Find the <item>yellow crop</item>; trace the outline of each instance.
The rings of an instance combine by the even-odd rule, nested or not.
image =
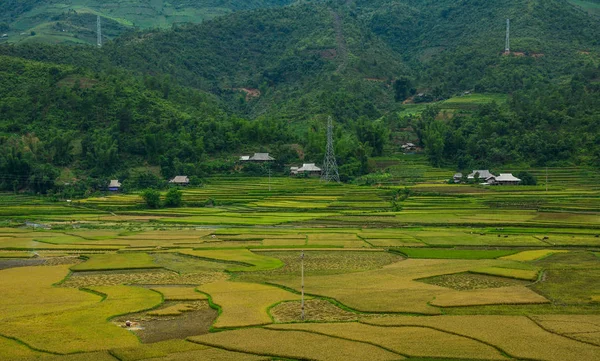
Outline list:
[[[546,257],[552,254],[557,253],[569,252],[565,250],[551,250],[545,249],[543,250],[532,250],[520,252],[509,256],[501,257],[501,259],[517,261],[531,261]]]
[[[165,301],[184,301],[203,300],[207,299],[206,295],[195,291],[194,287],[153,287],[152,289],[163,294]]]
[[[96,254],[88,255],[89,259],[84,262],[71,267],[71,270],[76,271],[114,270],[125,269],[137,269],[160,268],[160,266],[154,263],[153,259],[149,254],[143,253],[125,253],[121,254],[113,253],[107,254]]]
[[[147,315],[156,316],[176,316],[180,315],[184,312],[188,312],[193,310],[196,308],[192,305],[188,304],[177,304],[164,308],[150,311]]]
[[[182,340],[173,339],[171,340],[147,344],[141,344],[135,347],[118,349],[115,349],[111,351],[119,360],[126,361],[135,361],[153,358],[165,357],[173,353],[177,353],[191,351],[207,349],[209,347]]]
[[[365,319],[360,322],[376,325],[401,326],[425,326],[469,337],[486,342],[499,348],[511,356],[517,358],[556,361],[574,360],[583,361],[596,361],[600,355],[600,347],[589,345],[547,332],[527,317],[519,316],[445,316],[425,317],[393,316],[395,317]]]
[[[271,329],[301,330],[339,337],[347,339],[366,342],[378,345],[399,353],[416,357],[444,357],[497,360],[506,359],[494,348],[474,340],[427,328],[415,327],[380,327],[356,323],[334,323],[330,324],[295,324],[266,326]]]
[[[233,262],[232,266],[227,269],[231,271],[254,271],[274,269],[282,267],[283,263],[278,259],[262,255],[256,254],[246,249],[234,249],[230,250],[188,250],[180,251],[179,253],[197,257],[224,261]]]
[[[507,304],[535,304],[548,303],[551,301],[523,286],[514,286],[512,287],[507,287],[469,290],[461,291],[452,291],[438,295],[435,300],[431,301],[431,305],[443,307],[468,306],[484,305]]]
[[[130,347],[140,344],[138,339],[130,332],[111,323],[107,320],[112,316],[135,312],[150,308],[157,305],[161,302],[161,295],[155,292],[144,288],[121,286],[106,286],[104,287],[95,287],[92,291],[107,295],[105,299],[92,305],[83,304],[78,308],[49,313],[40,313],[24,317],[12,318],[2,322],[2,334],[16,338],[38,349],[59,353],[68,353],[104,350],[109,348]],[[101,297],[90,295],[95,297],[98,302]],[[73,291],[68,289],[59,289],[63,291]],[[74,291],[84,294],[80,291]]]
[[[190,337],[191,341],[211,346],[220,347],[236,351],[277,356],[283,358],[315,360],[320,361],[333,361],[364,360],[374,361],[399,360],[404,358],[399,355],[368,344],[349,341],[305,332],[268,330],[260,329],[244,329],[222,332]]]
[[[533,270],[517,269],[498,267],[484,267],[471,270],[469,272],[476,273],[504,277],[533,281],[537,279],[538,274],[538,270]]]
[[[289,292],[276,287],[261,284],[224,281],[207,284],[197,287],[200,291],[208,293],[212,298],[213,302],[222,308],[222,313],[218,318],[214,327],[236,327],[265,324],[271,323],[272,321],[267,312],[267,308],[281,301],[296,300],[300,300],[300,295]]]

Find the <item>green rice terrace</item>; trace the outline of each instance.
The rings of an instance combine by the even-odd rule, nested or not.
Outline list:
[[[385,169],[371,186],[328,184],[315,179],[285,178],[209,178],[203,186],[183,188],[183,207],[147,209],[140,194],[115,194],[78,200],[50,202],[44,198],[1,193],[0,197],[0,360],[128,360],[410,360],[421,361],[498,360],[591,361],[600,360],[600,188],[597,170],[574,168],[526,169],[538,178],[538,186],[495,186],[448,184],[453,171],[428,167],[418,156],[392,159],[375,159],[379,167]],[[302,273],[304,277],[304,321],[302,317]]]

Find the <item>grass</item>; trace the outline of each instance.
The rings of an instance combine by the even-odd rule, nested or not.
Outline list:
[[[143,253],[133,253],[121,254],[112,253],[108,254],[95,254],[84,256],[88,259],[86,261],[70,268],[73,271],[89,271],[112,270],[137,269],[143,269],[160,268],[149,254]]]
[[[400,354],[412,357],[440,357],[474,359],[501,360],[506,359],[499,351],[489,346],[471,339],[450,334],[427,328],[413,327],[404,327],[388,328],[356,323],[337,323],[333,324],[297,324],[268,326],[269,329],[297,330],[343,338],[377,345]]]
[[[210,295],[213,303],[218,305],[222,311],[213,327],[222,328],[241,327],[246,326],[267,324],[273,322],[267,311],[270,306],[283,301],[299,300],[300,296],[273,286],[251,283],[223,281],[199,286],[197,289]]]
[[[308,359],[318,361],[367,360],[378,361],[399,360],[404,358],[401,356],[370,344],[362,343],[305,332],[270,330],[260,329],[245,329],[215,333],[199,336],[190,337],[189,340],[206,345],[238,351],[271,356],[278,358],[293,359]]]
[[[532,359],[554,361],[562,361],[572,359],[575,354],[578,360],[587,360],[592,361],[597,359],[598,351],[597,347],[585,344],[550,333],[541,328],[527,317],[519,316],[452,316],[418,317],[396,316],[395,317],[366,319],[360,322],[383,326],[418,326],[427,327],[468,337],[481,341],[499,348],[513,358]]]

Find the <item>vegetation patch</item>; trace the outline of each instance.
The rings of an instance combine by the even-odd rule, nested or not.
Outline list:
[[[508,279],[503,277],[499,277],[481,274],[465,273],[454,274],[437,276],[418,280],[418,281],[454,289],[460,291],[478,289],[498,288],[503,287],[509,287],[517,285],[524,285],[528,283],[514,279]]]
[[[192,286],[219,281],[228,277],[222,272],[211,272],[184,274],[180,274],[165,270],[158,269],[154,270],[111,271],[95,272],[74,272],[60,285],[64,287],[79,288],[93,286],[102,286],[128,284],[153,285],[188,285]]]
[[[316,322],[329,322],[354,321],[358,319],[359,315],[355,313],[340,308],[328,301],[320,299],[307,299],[304,304],[305,316],[305,321]],[[302,321],[301,303],[298,301],[292,301],[288,302],[283,302],[271,308],[269,312],[275,321],[279,323],[298,322]]]

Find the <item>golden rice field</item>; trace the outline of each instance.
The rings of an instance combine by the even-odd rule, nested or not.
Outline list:
[[[425,163],[383,160],[394,167],[392,181],[371,186],[325,184],[313,179],[272,178],[270,192],[265,178],[214,178],[201,187],[183,189],[183,208],[145,209],[138,193],[103,195],[66,204],[35,196],[0,194],[0,361],[256,361],[353,360],[476,361],[490,360],[539,361],[598,361],[600,352],[600,188],[568,174],[588,174],[589,170],[549,170],[557,178],[548,193],[544,187],[484,187],[444,183],[454,170],[428,168]],[[394,210],[391,202],[397,194],[409,194],[398,209]],[[304,321],[301,307],[302,273],[304,277]],[[211,207],[194,206],[210,200],[214,201]],[[402,176],[411,170],[419,176]]]

